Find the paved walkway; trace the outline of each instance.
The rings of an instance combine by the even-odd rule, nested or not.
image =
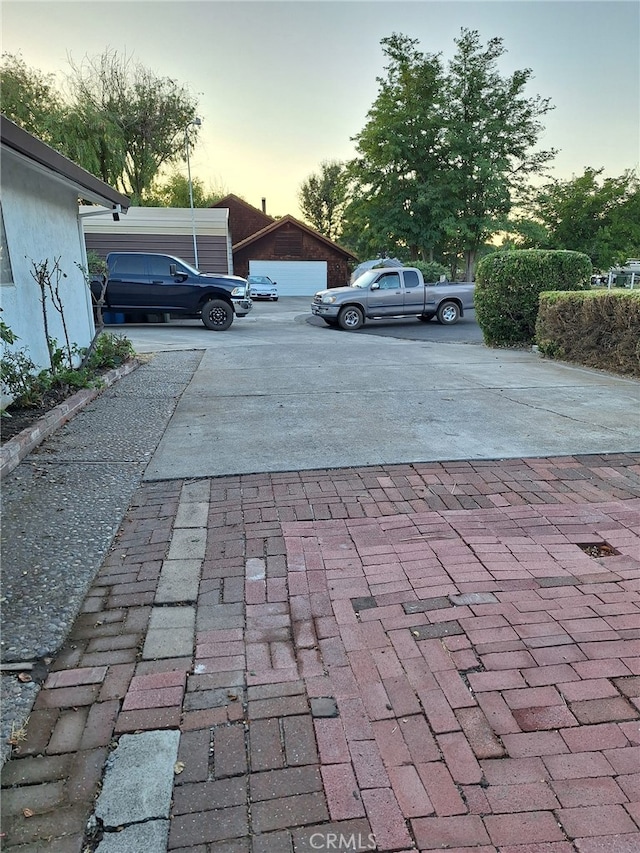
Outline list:
[[[2,832],[4,848],[25,851],[124,853],[287,853],[317,850],[423,851],[446,848],[457,853],[636,853],[640,848],[640,456],[621,455],[399,465],[141,483],[75,624],[36,700],[26,731],[3,770]]]

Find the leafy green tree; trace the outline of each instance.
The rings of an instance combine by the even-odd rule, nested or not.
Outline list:
[[[404,246],[412,258],[447,260],[454,270],[459,255],[464,254],[467,280],[471,278],[479,251],[505,221],[512,205],[532,175],[541,174],[556,152],[535,150],[542,129],[541,118],[552,108],[548,99],[524,95],[532,73],[530,69],[520,70],[505,78],[498,72],[498,62],[506,52],[501,39],[493,38],[483,47],[478,32],[464,29],[455,41],[457,52],[445,70],[440,57],[419,52],[416,40],[397,34],[382,40],[383,51],[390,60],[384,78],[378,78],[379,94],[368,115],[367,125],[356,138],[357,155],[350,167],[355,183],[354,201],[346,211],[347,233],[354,231],[354,224],[369,221],[368,239],[395,243],[389,249],[398,254]],[[437,259],[438,249],[446,253]]]
[[[348,198],[349,184],[349,178],[344,164],[334,160],[321,162],[319,172],[311,175],[304,181],[299,190],[298,197],[301,210],[305,219],[320,233],[331,240],[336,240],[340,235],[342,228],[342,219]]]
[[[66,106],[61,116],[61,138],[55,147],[72,160],[110,185],[123,187],[122,179],[127,158],[126,141],[117,122],[107,113],[95,105],[88,103]]]
[[[549,245],[555,248],[585,252],[590,258],[595,269],[605,270],[632,257],[640,257],[640,181],[637,173],[630,170],[615,178],[603,178],[603,169],[586,168],[583,174],[566,181],[555,180],[541,188],[534,201],[534,214],[549,234]]]
[[[164,182],[155,184],[152,190],[145,198],[145,206],[155,206],[185,208],[190,206],[190,200],[188,178],[184,175],[174,170]],[[229,193],[225,188],[214,188],[206,189],[204,183],[200,180],[194,177],[192,184],[193,205],[197,208],[206,208],[212,206]]]
[[[442,163],[440,105],[439,98],[442,87],[442,69],[439,57],[421,53],[417,48],[418,41],[397,33],[381,41],[383,52],[389,61],[385,67],[386,77],[377,78],[379,89],[377,98],[368,113],[366,127],[355,137],[357,157],[348,165],[354,184],[353,198],[345,214],[345,235],[361,254],[384,251],[413,258],[432,259],[434,247],[442,235],[443,198],[436,174]]]
[[[56,89],[54,75],[46,75],[35,69],[30,69],[19,55],[3,53],[0,69],[0,82],[2,93],[2,113],[12,121],[49,144],[59,139],[58,127],[61,119],[63,104],[60,94]]]
[[[549,233],[545,226],[538,221],[527,217],[524,210],[520,216],[507,219],[503,227],[504,236],[501,245],[501,249],[508,249],[551,248],[551,242]]]
[[[525,89],[532,75],[531,69],[518,70],[506,78],[500,75],[496,64],[506,52],[501,38],[491,38],[485,47],[481,44],[478,32],[464,29],[455,41],[458,50],[450,64],[443,91],[445,138],[448,159],[447,180],[453,203],[446,226],[465,254],[467,280],[471,279],[478,251],[495,232],[531,176],[542,173],[556,152],[534,150],[544,126],[539,119],[552,109],[549,99],[525,96]]]
[[[598,239],[598,253],[596,257],[599,269],[605,270],[611,265],[623,264],[627,259],[640,257],[640,194],[637,174],[633,182],[635,187],[628,195],[615,209],[610,218],[610,222],[604,225]]]

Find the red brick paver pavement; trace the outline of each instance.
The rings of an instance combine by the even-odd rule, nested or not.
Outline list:
[[[281,853],[316,850],[435,850],[516,853],[631,853],[640,849],[640,459],[623,455],[396,466],[220,478],[210,481],[206,547],[196,602],[193,655],[145,660],[142,651],[158,581],[172,539],[183,483],[143,484],[36,702],[24,740],[3,770],[3,830],[6,849],[69,851],[94,850],[99,836],[84,835],[107,756],[120,734],[150,729],[181,729],[168,848],[203,853]]]

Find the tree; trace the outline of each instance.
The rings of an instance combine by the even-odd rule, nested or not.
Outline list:
[[[54,75],[45,75],[37,70],[28,68],[21,57],[13,54],[3,53],[0,71],[0,80],[2,92],[2,113],[13,122],[50,144],[59,137],[58,128],[63,106],[61,96],[55,89]]]
[[[552,109],[549,99],[525,96],[524,90],[532,75],[531,69],[515,71],[510,77],[501,77],[497,69],[497,62],[506,52],[501,38],[490,39],[485,48],[481,45],[478,32],[464,29],[455,41],[458,50],[450,64],[443,91],[445,146],[447,153],[447,181],[452,203],[446,228],[456,238],[465,255],[467,280],[471,280],[478,250],[496,232],[500,223],[509,212],[514,199],[533,174],[540,174],[555,155],[555,150],[539,151],[535,147],[543,127],[539,119]]]
[[[154,185],[152,191],[145,197],[145,206],[176,207],[181,208],[190,207],[190,200],[188,178],[177,171],[173,171],[163,183]],[[192,179],[193,207],[198,208],[206,208],[211,207],[229,193],[225,188],[212,188],[206,189],[204,183],[198,179]]]
[[[96,59],[87,58],[79,65],[73,64],[69,81],[76,113],[80,116],[94,117],[97,113],[121,142],[124,158],[116,185],[136,203],[141,203],[163,165],[179,162],[184,155],[185,129],[196,113],[197,103],[184,86],[169,78],[157,77],[152,71],[113,51],[106,51]],[[91,135],[95,159],[104,163],[104,152],[101,147],[100,135]],[[190,145],[197,133],[195,129],[189,139]]]
[[[368,120],[363,130],[355,137],[357,156],[349,165],[349,172],[354,182],[353,198],[345,214],[345,231],[363,247],[416,258],[432,259],[434,247],[441,237],[442,197],[436,174],[441,162],[439,93],[442,85],[442,69],[439,57],[421,53],[417,48],[417,40],[394,33],[381,41],[383,52],[390,61],[385,68],[386,76],[377,78],[379,93],[367,115]]]
[[[72,62],[65,93],[56,88],[54,78],[28,68],[20,57],[4,54],[1,75],[4,114],[22,127],[37,136],[93,174],[130,196],[134,205],[143,203],[162,167],[180,162],[185,154],[185,129],[190,126],[187,145],[193,148],[197,138],[197,127],[189,125],[196,113],[197,103],[184,86],[169,78],[156,76],[153,72],[130,58],[108,50],[96,58],[85,58],[79,65]]]
[[[549,233],[545,227],[538,221],[527,217],[524,212],[520,216],[506,220],[502,229],[504,236],[500,248],[505,249],[526,249],[537,248],[546,249],[551,248],[551,243]]]
[[[589,256],[595,269],[605,270],[632,257],[640,257],[640,181],[637,172],[630,170],[615,178],[603,178],[603,169],[586,168],[583,174],[566,181],[554,181],[542,187],[534,200],[534,214],[547,230],[550,247],[583,252]]]
[[[38,71],[27,67],[22,59],[10,54],[4,54],[1,74],[3,111],[6,115],[26,130],[41,139],[90,172],[110,184],[117,185],[123,172],[126,154],[123,137],[118,126],[111,116],[90,104],[81,105],[65,99],[63,95],[56,87],[54,75],[44,75]]]
[[[309,176],[305,182],[301,185],[298,196],[301,211],[309,223],[320,233],[331,240],[336,240],[340,235],[342,228],[342,219],[348,198],[349,180],[345,165],[338,161],[323,161],[320,166],[320,172]]]
[[[68,105],[63,111],[61,119],[62,137],[56,146],[63,154],[108,184],[124,189],[123,178],[127,156],[126,141],[117,122],[112,116],[95,105],[90,103]]]
[[[479,250],[504,221],[520,191],[532,175],[540,174],[556,152],[535,150],[542,127],[540,119],[552,108],[548,99],[524,95],[532,70],[515,71],[510,77],[501,77],[496,64],[505,52],[501,39],[493,38],[483,47],[477,32],[463,29],[456,42],[456,54],[445,70],[439,56],[420,53],[416,40],[397,34],[382,40],[383,51],[390,60],[385,78],[378,78],[379,94],[368,114],[367,125],[357,137],[357,156],[349,166],[355,182],[354,203],[346,210],[347,231],[353,221],[368,219],[377,240],[396,241],[391,248],[397,255],[404,245],[411,256],[432,259],[441,250],[454,268],[459,253],[465,256],[467,279],[471,279]]]

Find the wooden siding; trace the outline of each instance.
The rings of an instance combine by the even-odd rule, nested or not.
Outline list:
[[[256,233],[274,222],[273,218],[263,213],[235,196],[229,195],[218,202],[213,207],[229,209],[229,228],[232,245],[239,243],[251,235]]]
[[[292,224],[283,225],[282,231],[289,234],[293,244],[293,232],[301,236],[301,251],[294,254],[283,254],[279,250],[282,246],[280,230],[266,235],[240,250],[234,252],[234,270],[236,275],[247,277],[249,273],[249,260],[321,260],[327,262],[327,284],[328,288],[343,286],[349,283],[350,271],[347,257],[339,248],[333,249],[325,242],[316,239],[310,234]]]
[[[85,233],[85,243],[87,251],[93,250],[103,259],[110,252],[124,251],[143,252],[151,252],[172,255],[183,259],[193,265],[195,261],[192,235],[93,233]],[[225,238],[206,235],[197,237],[198,265],[201,271],[222,274],[230,274],[228,261],[227,242]]]
[[[223,274],[233,273],[233,263],[228,228],[228,209],[197,208],[193,212],[193,221],[190,208],[160,208],[132,207],[126,216],[121,216],[119,221],[114,221],[109,211],[105,216],[85,216],[81,214],[97,210],[89,205],[80,208],[87,251],[93,250],[103,258],[109,251],[131,251],[164,253],[179,257],[194,265],[193,228],[195,223],[199,267],[202,271]]]
[[[291,227],[285,226],[282,231],[278,231],[275,235],[275,243],[274,250],[280,255],[282,259],[289,258],[302,258],[304,249],[302,231]]]
[[[96,215],[86,216],[87,213],[94,213],[101,208],[83,205],[79,209],[85,232],[105,232],[118,231],[128,233],[192,234],[194,222],[197,235],[204,234],[227,237],[228,231],[228,209],[196,208],[192,212],[190,208],[171,208],[131,207],[126,215],[122,215],[118,222],[114,221],[109,210],[105,210],[105,215]]]

